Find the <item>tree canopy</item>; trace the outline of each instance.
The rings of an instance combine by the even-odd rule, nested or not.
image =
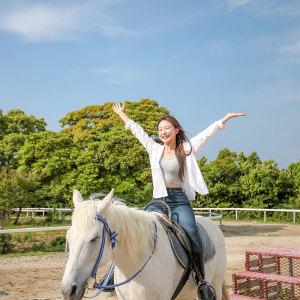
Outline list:
[[[152,189],[150,167],[147,153],[131,133],[124,129],[124,122],[112,111],[112,102],[97,106],[89,106],[77,111],[69,113],[59,121],[63,128],[59,133],[49,132],[42,132],[31,136],[25,143],[18,155],[21,170],[34,172],[42,183],[42,187],[38,194],[44,202],[49,197],[62,204],[67,204],[73,189],[77,188],[86,196],[92,193],[110,190],[113,186],[117,193],[129,199],[135,204],[144,203],[150,200]],[[155,126],[160,117],[169,113],[166,109],[159,106],[157,102],[147,99],[143,99],[138,102],[126,102],[126,111],[129,116],[139,122],[150,135],[155,133]]]
[[[13,110],[8,111],[6,115],[3,114],[2,110],[0,110],[0,166],[8,166],[11,168],[16,169],[18,166],[18,160],[16,156],[19,150],[23,145],[30,134],[41,132],[46,130],[46,124],[43,119],[39,119],[33,116],[26,115],[22,110],[18,109]]]
[[[226,148],[220,151],[216,159],[208,163],[204,157],[199,161],[199,165],[209,188],[209,194],[205,196],[198,196],[197,201],[197,206],[208,207],[247,207],[270,208],[291,208],[295,206],[295,200],[297,196],[297,189],[295,183],[295,177],[290,170],[280,170],[275,162],[271,160],[261,161],[256,152],[251,153],[247,158],[242,152],[238,154]]]

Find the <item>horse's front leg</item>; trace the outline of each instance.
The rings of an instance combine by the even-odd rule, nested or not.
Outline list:
[[[118,300],[122,299],[123,300],[171,300],[169,299],[165,299],[161,298],[161,296],[158,290],[152,290],[151,291],[149,287],[139,286],[140,287],[135,286],[134,288],[126,287],[127,288],[117,289],[116,292]]]

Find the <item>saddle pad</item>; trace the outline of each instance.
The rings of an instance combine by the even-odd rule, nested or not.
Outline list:
[[[210,260],[214,258],[215,254],[215,247],[210,238],[209,237],[207,232],[203,226],[197,223],[197,225],[198,233],[202,242],[204,253],[203,258],[205,263],[209,262]]]
[[[168,229],[166,229],[172,249],[178,261],[183,268],[187,268],[189,264],[189,259],[187,254],[184,248],[178,238],[174,233],[174,232]],[[207,232],[203,226],[199,224],[197,224],[198,233],[200,237],[203,247],[204,252],[203,257],[205,263],[209,262],[210,260],[214,258],[215,254],[215,249],[214,245],[208,235]]]
[[[186,252],[178,238],[172,230],[166,229],[168,236],[173,252],[181,266],[186,269],[189,265],[189,258]]]

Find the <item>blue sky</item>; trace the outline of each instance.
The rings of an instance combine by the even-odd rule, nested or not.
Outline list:
[[[141,0],[29,1],[1,0],[0,5],[0,108],[5,111],[15,108],[19,108],[38,117],[44,117],[50,130],[60,130],[58,120],[67,113],[89,105],[100,104],[108,101],[137,100],[151,97],[170,110],[181,122],[186,130],[193,135],[230,111],[245,111],[249,114],[246,118],[233,120],[227,125],[226,129],[204,147],[202,154],[212,160],[221,148],[227,147],[234,151],[243,151],[247,154],[256,150],[262,159],[274,159],[282,169],[300,159],[300,0],[185,0],[145,1]]]

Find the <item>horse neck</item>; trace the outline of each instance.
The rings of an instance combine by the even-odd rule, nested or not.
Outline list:
[[[139,211],[122,205],[111,205],[108,211],[108,216],[107,218],[112,229],[118,233],[118,242],[116,247],[113,251],[112,258],[118,268],[127,273],[141,266],[141,262],[145,260],[145,257],[150,256],[153,248],[153,223],[154,219],[151,214],[143,211]]]

